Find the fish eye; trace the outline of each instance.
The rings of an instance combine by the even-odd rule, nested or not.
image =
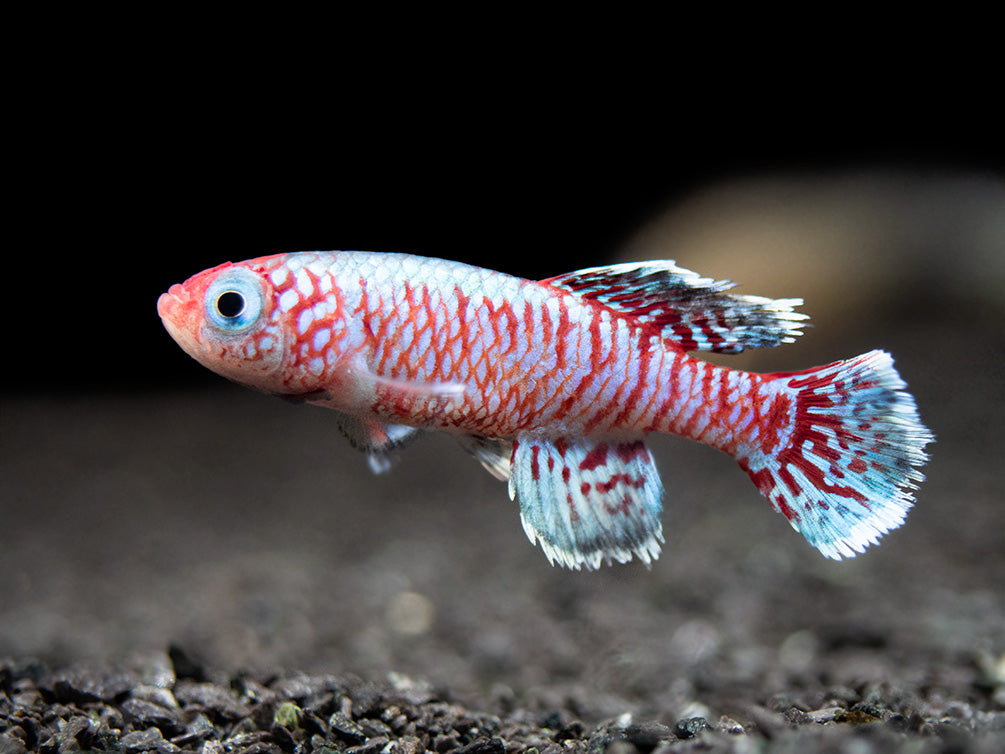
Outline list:
[[[228,290],[220,294],[216,300],[216,309],[221,316],[228,319],[232,319],[238,317],[244,311],[246,303],[244,298],[238,291]]]
[[[234,267],[223,271],[207,289],[205,297],[205,311],[207,323],[215,329],[225,334],[240,334],[258,322],[264,307],[262,282],[258,275],[244,268]]]

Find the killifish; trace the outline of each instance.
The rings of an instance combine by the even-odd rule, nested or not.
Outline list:
[[[665,260],[588,268],[537,282],[457,262],[393,253],[336,251],[279,254],[212,267],[171,288],[158,299],[158,311],[168,332],[189,355],[218,374],[273,395],[334,409],[337,427],[367,456],[373,472],[388,470],[399,448],[427,429],[450,433],[517,498],[523,527],[532,543],[539,542],[550,562],[576,569],[637,558],[648,565],[659,556],[664,539],[660,517],[665,489],[644,438],[653,432],[679,434],[723,451],[735,459],[774,508],[822,554],[833,559],[855,556],[903,521],[912,504],[931,436],[888,353],[879,350],[799,372],[755,373],[714,365],[690,355],[698,350],[729,354],[794,341],[808,317],[793,310],[803,302],[731,293],[732,283],[705,278]]]

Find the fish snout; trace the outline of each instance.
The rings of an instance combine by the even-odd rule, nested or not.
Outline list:
[[[162,320],[173,320],[177,318],[177,314],[183,306],[187,303],[189,296],[185,288],[180,284],[173,284],[167,292],[160,295],[157,302],[157,308],[158,314]]]
[[[167,292],[160,295],[157,302],[157,311],[163,325],[171,337],[190,355],[195,357],[199,346],[199,338],[197,322],[194,317],[193,306],[194,300],[191,292],[186,286],[179,284],[174,284]]]

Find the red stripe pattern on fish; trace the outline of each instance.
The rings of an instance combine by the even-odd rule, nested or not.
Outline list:
[[[530,540],[540,543],[550,561],[576,569],[637,557],[648,564],[660,553],[663,485],[643,438],[650,432],[676,433],[722,450],[737,460],[772,506],[827,557],[853,556],[904,521],[932,438],[887,353],[878,351],[804,372],[759,374],[712,365],[688,355],[693,351],[729,353],[793,341],[807,316],[792,311],[802,301],[730,294],[731,283],[707,279],[664,260],[587,269],[537,282],[464,264],[410,255],[363,252],[306,252],[270,256],[208,269],[162,295],[157,307],[166,328],[186,352],[218,374],[270,393],[334,409],[340,430],[367,455],[374,472],[388,469],[397,448],[423,430],[449,431],[496,477],[508,481]]]

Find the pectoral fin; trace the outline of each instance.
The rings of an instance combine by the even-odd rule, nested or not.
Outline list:
[[[379,389],[394,397],[413,399],[461,399],[465,392],[465,384],[458,382],[427,382],[382,376],[368,371],[367,376]]]
[[[388,471],[396,460],[395,451],[416,436],[422,430],[404,425],[386,424],[373,419],[354,416],[335,410],[337,424],[342,432],[354,447],[367,453],[370,469],[375,473],[382,473]]]

